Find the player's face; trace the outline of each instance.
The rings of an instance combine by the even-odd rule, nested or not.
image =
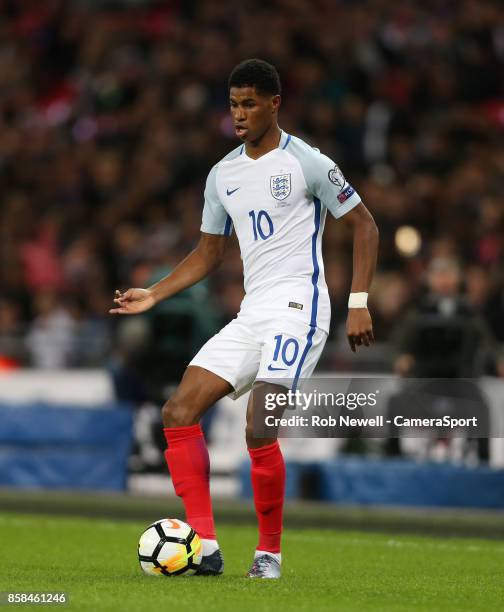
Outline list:
[[[262,137],[276,122],[277,113],[280,102],[280,96],[263,95],[258,93],[254,87],[232,87],[230,90],[230,107],[236,134],[242,141],[255,142],[259,141]]]

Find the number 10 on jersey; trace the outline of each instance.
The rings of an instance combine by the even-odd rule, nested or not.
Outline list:
[[[259,237],[261,240],[265,240],[272,236],[274,232],[273,222],[268,214],[265,210],[260,210],[256,216],[256,211],[253,210],[248,213],[252,221],[252,226],[254,238],[254,241],[257,241]]]

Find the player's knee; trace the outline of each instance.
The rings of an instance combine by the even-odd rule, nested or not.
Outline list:
[[[164,405],[162,409],[162,418],[164,427],[180,427],[189,426],[194,424],[194,418],[188,405],[175,397],[168,400]]]
[[[245,436],[246,440],[247,448],[251,449],[260,448],[264,446],[270,445],[276,441],[276,436],[266,437],[259,435],[255,430],[252,422],[248,422],[245,431]]]

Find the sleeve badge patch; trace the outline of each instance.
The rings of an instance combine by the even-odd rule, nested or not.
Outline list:
[[[347,185],[349,186],[337,196],[338,201],[342,204],[343,203],[356,192],[354,189],[351,185]]]
[[[346,181],[344,176],[337,164],[335,164],[334,168],[328,172],[328,178],[334,185],[338,187],[340,191],[343,189]]]

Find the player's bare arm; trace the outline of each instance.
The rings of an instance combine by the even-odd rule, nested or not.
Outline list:
[[[351,293],[368,293],[376,266],[379,236],[376,224],[371,214],[365,205],[361,203],[344,216],[344,220],[353,226],[353,276],[351,288]],[[367,307],[349,307],[346,327],[348,340],[351,350],[355,352],[357,346],[368,346],[374,342],[372,322],[371,316]]]
[[[169,298],[190,287],[205,278],[220,265],[224,257],[227,240],[226,236],[210,234],[202,232],[198,245],[171,273],[147,289],[137,288],[131,288],[124,292],[116,290],[114,301],[118,306],[109,310],[110,314],[136,314],[146,311],[162,300]]]

